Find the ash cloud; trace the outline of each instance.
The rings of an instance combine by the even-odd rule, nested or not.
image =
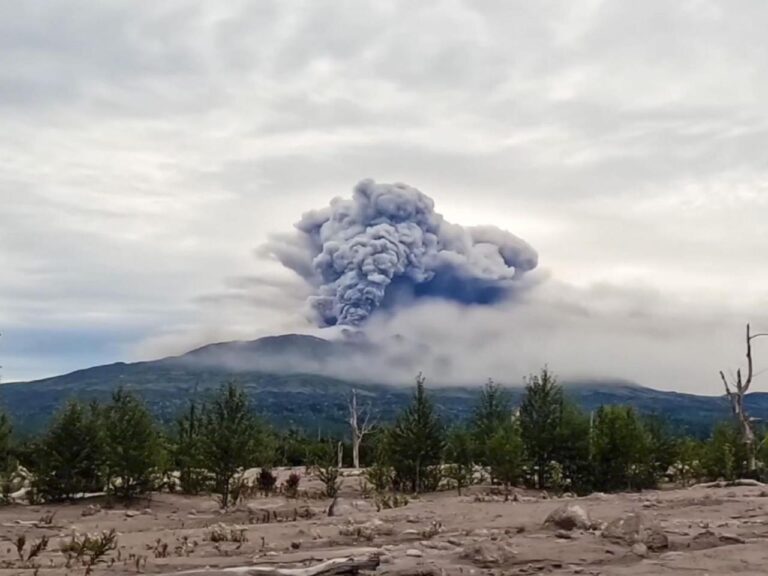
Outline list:
[[[526,242],[510,233],[492,226],[465,227],[448,222],[434,208],[434,201],[416,188],[401,183],[385,184],[364,179],[354,187],[352,199],[334,198],[328,207],[304,214],[293,234],[274,236],[266,247],[267,252],[304,279],[314,290],[308,301],[320,326],[344,325],[361,326],[377,309],[389,309],[417,299],[434,298],[465,304],[494,304],[503,300],[515,290],[524,274],[534,269],[538,262],[537,252]]]

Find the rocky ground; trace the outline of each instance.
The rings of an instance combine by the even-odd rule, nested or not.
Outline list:
[[[451,491],[427,495],[403,503],[366,498],[360,493],[358,479],[347,479],[333,517],[326,514],[330,501],[312,496],[313,483],[304,481],[306,493],[294,501],[281,496],[257,497],[227,512],[220,512],[213,498],[157,494],[130,507],[107,508],[98,498],[71,505],[41,506],[12,506],[0,508],[0,576],[21,575],[144,574],[173,574],[183,571],[218,574],[226,567],[260,566],[306,568],[333,558],[362,558],[379,565],[373,573],[402,575],[505,574],[660,575],[667,574],[766,574],[768,562],[768,493],[759,487],[692,488],[609,495],[596,494],[582,498],[551,498],[544,494],[520,491],[508,502],[492,487],[476,487],[462,497]],[[87,566],[97,544],[82,546],[84,533],[97,536],[115,530],[116,548],[105,552],[91,568]],[[47,548],[27,560],[31,552],[47,536]],[[20,557],[17,546],[20,536],[25,540]]]

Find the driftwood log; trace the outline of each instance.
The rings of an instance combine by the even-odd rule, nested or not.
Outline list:
[[[212,568],[181,572],[166,573],[160,576],[331,576],[356,575],[362,570],[375,570],[380,564],[379,554],[372,554],[367,556],[334,558],[310,567],[294,568],[279,568],[272,566],[252,566],[221,568]]]
[[[691,488],[716,488],[739,487],[757,487],[764,488],[768,487],[768,484],[763,483],[752,479],[736,479],[738,480],[726,481],[719,481],[697,484],[692,486]]]

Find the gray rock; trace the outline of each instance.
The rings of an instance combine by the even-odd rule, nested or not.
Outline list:
[[[404,553],[409,557],[419,558],[423,557],[423,553],[420,550],[416,549],[409,549]]]
[[[557,508],[548,515],[544,523],[545,526],[553,526],[562,530],[569,530],[578,529],[587,530],[591,528],[594,524],[587,511],[582,507],[578,505],[568,503]]]
[[[659,525],[639,512],[630,512],[610,522],[603,530],[602,536],[610,541],[631,546],[637,543],[643,543],[648,550],[655,551],[663,550],[669,547],[668,538]]]
[[[89,505],[81,511],[81,516],[86,517],[95,515],[101,512],[102,509],[100,505],[96,504],[91,504],[93,505]]]
[[[369,513],[375,510],[374,505],[364,500],[355,500],[339,497],[335,497],[328,509],[328,516],[343,517],[360,513]]]
[[[469,560],[477,566],[484,568],[490,568],[503,565],[515,559],[516,552],[504,544],[489,542],[477,542],[466,546],[461,553],[461,557]]]

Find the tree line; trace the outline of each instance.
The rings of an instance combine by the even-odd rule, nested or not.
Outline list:
[[[672,436],[659,419],[642,416],[629,406],[604,406],[588,414],[568,399],[552,373],[547,368],[527,378],[522,403],[514,408],[506,389],[492,382],[485,384],[469,421],[452,425],[442,422],[421,375],[417,379],[412,401],[391,425],[374,425],[367,411],[361,426],[355,394],[350,401],[351,441],[334,438],[311,438],[294,430],[277,433],[256,416],[243,389],[233,383],[226,384],[206,403],[191,402],[172,428],[162,429],[139,398],[123,388],[115,391],[109,404],[72,402],[65,404],[42,435],[24,442],[14,442],[9,416],[0,413],[0,498],[8,500],[20,466],[29,471],[32,479],[27,495],[30,500],[54,502],[75,499],[85,494],[105,491],[114,498],[129,499],[155,490],[170,489],[192,494],[215,493],[225,507],[241,497],[243,470],[260,467],[259,487],[267,494],[277,482],[271,471],[275,466],[308,466],[322,479],[330,496],[338,489],[339,467],[345,464],[345,454],[353,454],[351,464],[365,466],[367,483],[376,491],[427,492],[448,485],[460,490],[477,481],[491,482],[505,487],[524,486],[563,492],[638,490],[654,487],[666,479],[685,484],[704,479],[733,479],[751,472],[751,459],[738,427],[723,422],[707,441]],[[764,441],[759,444],[757,462],[768,461]],[[293,474],[286,489],[295,494],[300,477]]]

